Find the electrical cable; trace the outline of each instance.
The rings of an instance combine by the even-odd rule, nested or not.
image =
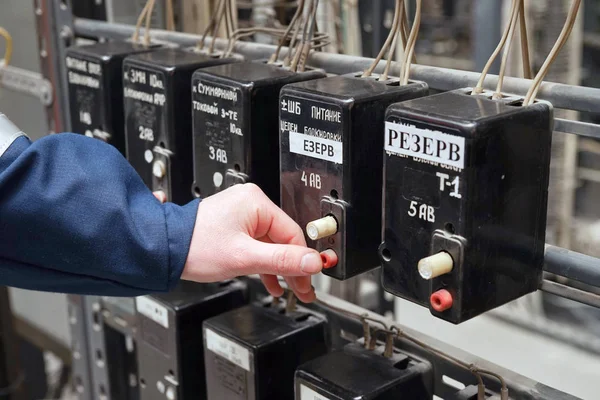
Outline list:
[[[317,20],[316,22],[319,3],[319,0],[313,0],[313,7],[308,24],[308,30],[307,34],[303,37],[302,44],[299,61],[297,66],[295,66],[294,71],[304,72],[306,67],[306,63],[311,50],[313,49],[312,42],[315,36],[317,29],[316,30]]]
[[[483,86],[486,77],[492,65],[501,51],[504,47],[509,35],[510,28],[510,24],[508,24],[505,29],[499,43],[485,65],[479,80],[472,92],[473,95],[477,95],[483,93]],[[515,3],[516,0],[513,0],[513,8]]]
[[[216,15],[216,19],[215,24],[213,28],[211,44],[210,44],[208,52],[209,54],[213,54],[216,43],[216,39],[222,22],[225,15],[226,5],[227,0],[220,0],[218,10]]]
[[[289,67],[292,59],[295,57],[295,53],[297,49],[296,43],[300,34],[305,19],[304,16],[301,16],[297,23],[292,37],[289,43],[288,49],[283,61],[283,67]]]
[[[311,23],[311,19],[314,10],[316,12],[315,2],[318,0],[311,0],[307,15],[308,15],[303,24],[302,31],[301,39],[298,43],[293,57],[291,62],[290,69],[292,71],[297,71],[304,48],[309,31]]]
[[[533,77],[530,60],[529,49],[528,32],[527,28],[526,17],[525,0],[522,0],[520,8],[520,27],[521,45],[523,68],[523,74],[525,79],[532,79]]]
[[[394,26],[394,22],[399,21],[399,16],[401,11],[399,5],[399,4],[404,2],[400,0],[397,0],[395,10],[393,21],[392,28],[384,44],[379,53],[371,65],[366,69],[362,75],[363,78],[370,77],[375,69],[379,63],[383,58],[389,47],[393,39],[393,34],[396,33],[397,35],[397,27]]]
[[[528,92],[523,103],[523,107],[530,105],[534,102],[542,83],[550,68],[565,44],[566,44],[575,24],[582,0],[574,0],[571,6],[564,26],[556,42],[538,73],[534,79],[533,83]]]
[[[150,43],[150,28],[152,16],[154,9],[156,1],[157,0],[148,0],[150,1],[150,5],[147,11],[146,18],[145,30],[144,35],[144,45],[149,47]]]
[[[379,78],[379,81],[387,81],[392,62],[396,49],[397,38],[403,35],[397,33],[402,30],[402,20],[405,13],[404,0],[396,0],[396,11],[394,15],[394,18],[390,32],[390,35],[393,35],[393,39],[390,45],[389,52],[387,58],[386,66],[383,73]],[[404,49],[406,50],[404,41],[402,44]]]
[[[3,59],[3,63],[0,67],[9,65],[10,62],[12,58],[13,48],[13,39],[11,35],[5,28],[1,27],[0,28],[0,36],[4,37],[5,43],[5,50]]]
[[[504,47],[503,55],[500,68],[496,90],[491,98],[495,100],[502,99],[502,89],[507,66],[513,41],[517,23],[521,9],[521,5],[523,4],[523,0],[513,0],[511,8],[511,11],[509,23],[508,43]]]
[[[404,61],[401,73],[400,85],[404,85],[408,84],[410,73],[410,69],[416,46],[416,43],[420,27],[422,14],[422,0],[416,0],[416,8],[415,17],[411,31],[406,48],[406,51],[404,57]]]
[[[269,60],[270,64],[274,63],[278,60],[280,52],[283,46],[298,22],[298,21],[302,15],[305,3],[306,0],[300,0],[298,3],[298,7],[292,19],[285,32],[284,37],[280,40],[276,49],[274,53]]]
[[[167,24],[166,29],[169,31],[175,31],[175,20],[174,13],[173,0],[166,0],[166,4]]]
[[[146,4],[145,5],[139,15],[136,23],[134,32],[132,36],[132,40],[135,44],[139,42],[139,35],[141,27],[146,17],[147,13],[150,3],[151,0],[147,0]]]

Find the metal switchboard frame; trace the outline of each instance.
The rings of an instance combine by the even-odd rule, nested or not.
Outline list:
[[[72,370],[72,383],[75,394],[79,400],[93,400],[93,386],[90,368],[93,361],[89,350],[86,315],[87,317],[87,305],[83,296],[71,295],[67,295],[67,301],[71,339],[72,362],[71,366]]]

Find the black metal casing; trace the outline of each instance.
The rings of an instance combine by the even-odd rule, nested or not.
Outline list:
[[[173,49],[168,48],[149,53],[127,57],[123,64],[127,154],[128,159],[150,189],[164,191],[169,201],[183,205],[192,199],[190,189],[193,179],[191,105],[191,96],[190,83],[193,72],[197,69],[236,61],[228,58],[221,59],[189,50]]]
[[[68,49],[66,59],[68,89],[72,132],[103,140],[112,145],[125,155],[125,136],[123,100],[123,75],[122,66],[124,58],[133,54],[144,53],[155,50],[156,46],[148,47],[128,42],[111,41],[92,45],[74,46]]]
[[[139,397],[143,400],[163,400],[174,395],[174,399],[206,399],[206,386],[204,366],[204,352],[201,326],[204,320],[244,305],[248,302],[247,284],[235,280],[216,284],[200,284],[182,281],[178,287],[169,293],[142,297],[136,299],[138,322],[137,344],[138,352],[138,366],[141,385]]]
[[[386,400],[409,399],[431,399],[433,395],[433,384],[432,365],[428,362],[415,359],[395,350],[391,358],[383,357],[384,347],[380,346],[373,350],[366,349],[362,343],[352,343],[345,346],[343,350],[332,352],[300,366],[296,372],[295,379],[296,400]]]
[[[102,297],[102,317],[104,321],[103,329],[106,343],[106,363],[108,367],[111,397],[113,399],[134,400],[139,399],[139,380],[138,375],[137,352],[135,340],[136,324],[135,298]]]
[[[325,77],[325,72],[318,70],[310,70],[300,73],[292,72],[281,67],[260,62],[246,62],[242,63],[222,65],[197,71],[193,77],[194,170],[195,180],[193,190],[197,196],[207,197],[235,184],[250,182],[256,183],[275,203],[279,205],[279,141],[278,112],[279,92],[283,86],[290,83],[315,79]]]
[[[380,250],[383,267],[383,284],[386,291],[430,308],[433,315],[453,323],[459,323],[536,290],[540,283],[543,267],[553,113],[552,106],[544,101],[522,108],[522,99],[515,97],[492,101],[488,95],[471,96],[469,90],[459,90],[392,105],[386,115],[384,237]],[[449,253],[455,262],[452,272],[427,281],[419,275],[417,265],[421,259],[442,251]],[[430,305],[430,295],[441,289],[449,291],[453,299],[452,308],[438,313]]]
[[[397,79],[380,82],[373,78],[361,78],[359,73],[288,85],[282,89],[280,117],[281,131],[281,208],[304,229],[310,221],[332,214],[338,222],[338,232],[333,236],[314,241],[306,237],[309,246],[320,251],[332,249],[338,254],[337,266],[323,271],[326,274],[342,281],[380,266],[376,251],[381,241],[381,226],[383,138],[380,133],[383,129],[386,108],[393,103],[427,95],[429,86],[421,82],[413,82],[401,87]],[[323,148],[328,149],[325,153],[318,154]]]
[[[257,302],[218,316],[204,322],[203,329],[205,345],[206,378],[208,387],[208,400],[266,400],[275,399],[290,400],[294,398],[294,374],[297,367],[302,364],[326,353],[325,327],[326,323],[323,318],[300,306],[293,312],[285,312],[283,308]]]

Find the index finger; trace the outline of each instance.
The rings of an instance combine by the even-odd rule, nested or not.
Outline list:
[[[302,246],[307,246],[303,230],[294,220],[272,202],[268,199],[257,209],[257,223],[255,226],[255,238],[268,238],[272,243],[279,244],[286,244]]]

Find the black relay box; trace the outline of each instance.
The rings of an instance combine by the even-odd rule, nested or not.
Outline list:
[[[139,399],[139,386],[136,345],[134,337],[136,329],[136,322],[135,299],[131,298],[102,297],[102,318],[104,322],[104,333],[106,345],[106,363],[108,367],[111,399],[135,400]]]
[[[380,133],[383,129],[386,108],[393,103],[428,95],[428,86],[420,81],[401,86],[397,78],[379,82],[376,77],[362,78],[360,73],[289,85],[283,88],[281,94],[280,124],[281,130],[281,208],[304,228],[309,246],[321,251],[333,252],[338,261],[326,260],[324,273],[337,279],[345,280],[379,266],[376,250],[381,242],[381,200],[383,152],[383,138]]]
[[[102,140],[116,147],[125,156],[125,135],[123,101],[123,73],[122,66],[124,58],[133,54],[144,53],[157,49],[157,46],[145,47],[141,45],[128,42],[111,41],[103,43],[70,47],[67,51],[66,59],[70,114],[71,114],[71,127],[73,132]]]
[[[208,389],[208,400],[249,400],[294,399],[294,374],[297,367],[303,363],[325,354],[327,350],[325,338],[325,319],[301,307],[291,312],[272,304],[257,302],[215,317],[204,322],[203,329],[205,345],[206,378]]]
[[[169,201],[179,204],[187,203],[192,197],[190,190],[193,180],[191,105],[191,94],[190,83],[193,72],[197,69],[225,63],[236,62],[234,58],[217,58],[190,50],[172,49],[165,48],[154,52],[127,57],[123,63],[124,95],[126,126],[127,158],[151,190],[163,190]]]
[[[194,172],[195,180],[193,190],[196,196],[207,197],[235,184],[250,182],[256,183],[275,203],[279,204],[279,150],[278,103],[280,90],[285,84],[325,77],[325,72],[318,70],[310,70],[300,73],[292,72],[276,65],[267,64],[261,61],[222,65],[200,70],[193,75]]]
[[[221,283],[207,284],[200,284],[182,281],[178,287],[170,293],[145,296],[136,298],[136,306],[138,318],[137,342],[138,346],[138,363],[140,382],[140,399],[148,400],[206,399],[206,384],[204,366],[204,351],[202,335],[202,321],[248,303],[247,285],[240,281],[234,280]]]
[[[325,355],[302,365],[297,370],[295,376],[295,400],[366,400],[431,399],[433,395],[433,373],[431,364],[411,357],[394,349],[394,353],[389,358],[384,356],[384,346],[379,346],[372,350],[366,349],[363,341],[346,345],[343,349]]]
[[[383,266],[383,284],[386,291],[430,308],[433,315],[454,323],[459,323],[536,290],[540,284],[544,255],[551,140],[553,124],[553,112],[551,104],[539,102],[523,108],[522,99],[514,96],[492,101],[490,93],[473,96],[468,88],[393,105],[387,111],[385,134],[385,174],[384,241],[379,250]]]

